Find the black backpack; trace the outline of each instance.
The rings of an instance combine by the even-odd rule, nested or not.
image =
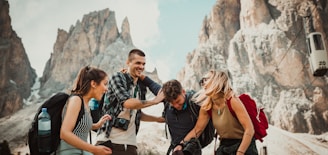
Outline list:
[[[41,105],[36,113],[32,122],[31,127],[28,132],[28,144],[30,152],[31,155],[37,155],[44,154],[39,152],[38,139],[38,116],[41,112],[42,107],[43,108],[47,108],[47,112],[48,112],[51,118],[51,139],[52,143],[51,148],[51,152],[55,152],[60,142],[60,130],[62,122],[62,110],[65,105],[67,100],[67,99],[71,96],[65,93],[59,92],[48,99]],[[81,109],[79,113],[75,127],[81,119],[84,114],[84,108],[83,99],[79,96],[82,100]]]
[[[203,149],[205,147],[212,142],[216,135],[214,126],[213,125],[211,117],[210,119],[204,130],[198,138]],[[192,91],[189,91],[189,94],[187,99],[189,104],[191,108],[190,108],[195,118],[198,118],[199,112],[199,105],[195,103],[191,100],[191,98],[194,94],[196,92]],[[187,93],[188,95],[188,92]]]
[[[214,125],[213,127],[212,119],[210,119],[206,127],[199,137],[198,138],[202,148],[206,147],[206,146],[212,142],[216,135]],[[198,119],[198,117],[200,106],[194,102],[192,101],[192,97],[195,93],[195,91],[189,90],[191,91],[186,91],[186,95],[187,97],[186,99],[188,103],[188,106],[190,106],[191,112],[194,115],[191,117]],[[170,106],[168,102],[166,102],[164,106],[164,108],[162,116],[165,117],[165,113],[168,107]],[[171,147],[175,147],[171,145],[169,149],[168,151],[169,153],[172,148]],[[167,126],[165,126],[165,130],[167,130]]]

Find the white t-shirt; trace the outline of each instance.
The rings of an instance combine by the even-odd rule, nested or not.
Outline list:
[[[112,128],[109,139],[110,139],[112,143],[119,144],[124,144],[137,146],[136,137],[136,127],[135,122],[136,114],[137,110],[133,109],[131,109],[123,108],[123,110],[118,116],[118,118],[124,118],[131,121],[130,122],[128,128],[125,132],[124,130],[114,127],[112,127]],[[103,132],[101,134],[97,136],[97,141],[108,141],[108,138],[106,138],[105,134],[107,133]],[[131,92],[131,95],[134,94],[135,86],[134,86]],[[130,111],[132,115],[130,119]],[[138,99],[138,94],[137,97]]]

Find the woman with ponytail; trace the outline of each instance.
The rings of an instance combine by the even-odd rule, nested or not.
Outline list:
[[[109,115],[104,115],[98,122],[93,124],[89,106],[88,105],[90,99],[94,98],[99,101],[108,88],[108,77],[106,73],[102,70],[87,66],[81,69],[77,77],[69,98],[63,110],[62,114],[63,120],[60,132],[60,137],[61,139],[60,144],[55,154],[64,155],[80,154],[89,155],[93,154],[96,155],[108,155],[112,153],[111,149],[105,146],[95,146],[87,142],[88,135],[91,130],[97,129],[101,127],[106,121],[111,119]],[[77,120],[80,111],[83,106],[84,114],[79,121]]]

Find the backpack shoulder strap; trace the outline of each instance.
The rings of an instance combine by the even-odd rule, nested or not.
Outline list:
[[[138,79],[137,84],[140,90],[139,93],[138,91],[140,99],[144,100],[146,99],[145,95],[146,96],[147,89],[145,85],[141,82],[140,82]],[[126,80],[127,84],[127,88],[130,88],[132,83],[133,83],[133,82],[129,74],[127,73],[123,73],[124,76]]]
[[[227,99],[226,103],[229,109],[229,110],[234,117],[236,117],[236,115],[233,109],[232,110],[231,101],[232,97],[228,98],[230,99]]]
[[[188,90],[186,93],[186,99],[188,103],[188,104],[190,107],[191,111],[196,118],[198,117],[199,109],[199,105],[197,105],[193,100],[192,102],[192,98],[195,93],[196,92],[192,90]]]
[[[76,128],[78,124],[81,120],[85,112],[84,105],[84,101],[82,97],[82,96],[75,94],[70,95],[73,96],[78,96],[81,100],[81,109],[80,109],[78,117],[75,125],[74,130]],[[91,131],[89,131],[89,141],[91,145],[92,143],[92,138]]]
[[[210,118],[212,118],[212,109],[208,109],[210,110],[207,110],[207,113]]]
[[[146,100],[147,87],[141,82],[140,81],[139,79],[137,83],[140,89],[139,93],[138,91],[140,99],[142,100]]]
[[[229,109],[229,110],[233,116],[237,118],[236,114],[232,108],[231,103],[231,101],[232,97],[231,97],[226,101],[228,102],[226,102]],[[243,104],[244,104],[243,101],[243,99],[251,99],[249,95],[245,94],[242,94],[238,97],[242,103]]]
[[[131,82],[132,83],[130,75],[127,73],[123,73],[124,76],[126,80],[127,84],[127,85],[128,90],[131,86]]]
[[[82,96],[76,94],[73,94],[69,96],[78,96],[81,100],[81,106],[78,117],[77,118],[76,123],[74,129],[77,127],[78,123],[82,118],[85,112],[84,107],[84,102]]]
[[[82,96],[79,95],[79,96],[81,100],[81,108],[79,112],[79,115],[77,120],[81,120],[85,112],[84,107],[84,102]],[[76,125],[77,125],[77,124],[76,123]]]

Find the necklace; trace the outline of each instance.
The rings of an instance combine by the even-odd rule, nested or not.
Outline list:
[[[218,111],[217,112],[218,115],[222,114],[221,113],[220,106],[222,109],[222,105],[218,104],[215,104],[216,102],[219,103],[220,103],[221,98],[220,100],[220,98],[215,98],[217,99],[212,99],[212,101],[214,104],[217,108]],[[223,106],[224,106],[224,105],[223,104]]]
[[[219,115],[222,113],[225,106],[224,104],[223,107],[220,108],[219,106],[217,109],[218,110],[217,113]]]

